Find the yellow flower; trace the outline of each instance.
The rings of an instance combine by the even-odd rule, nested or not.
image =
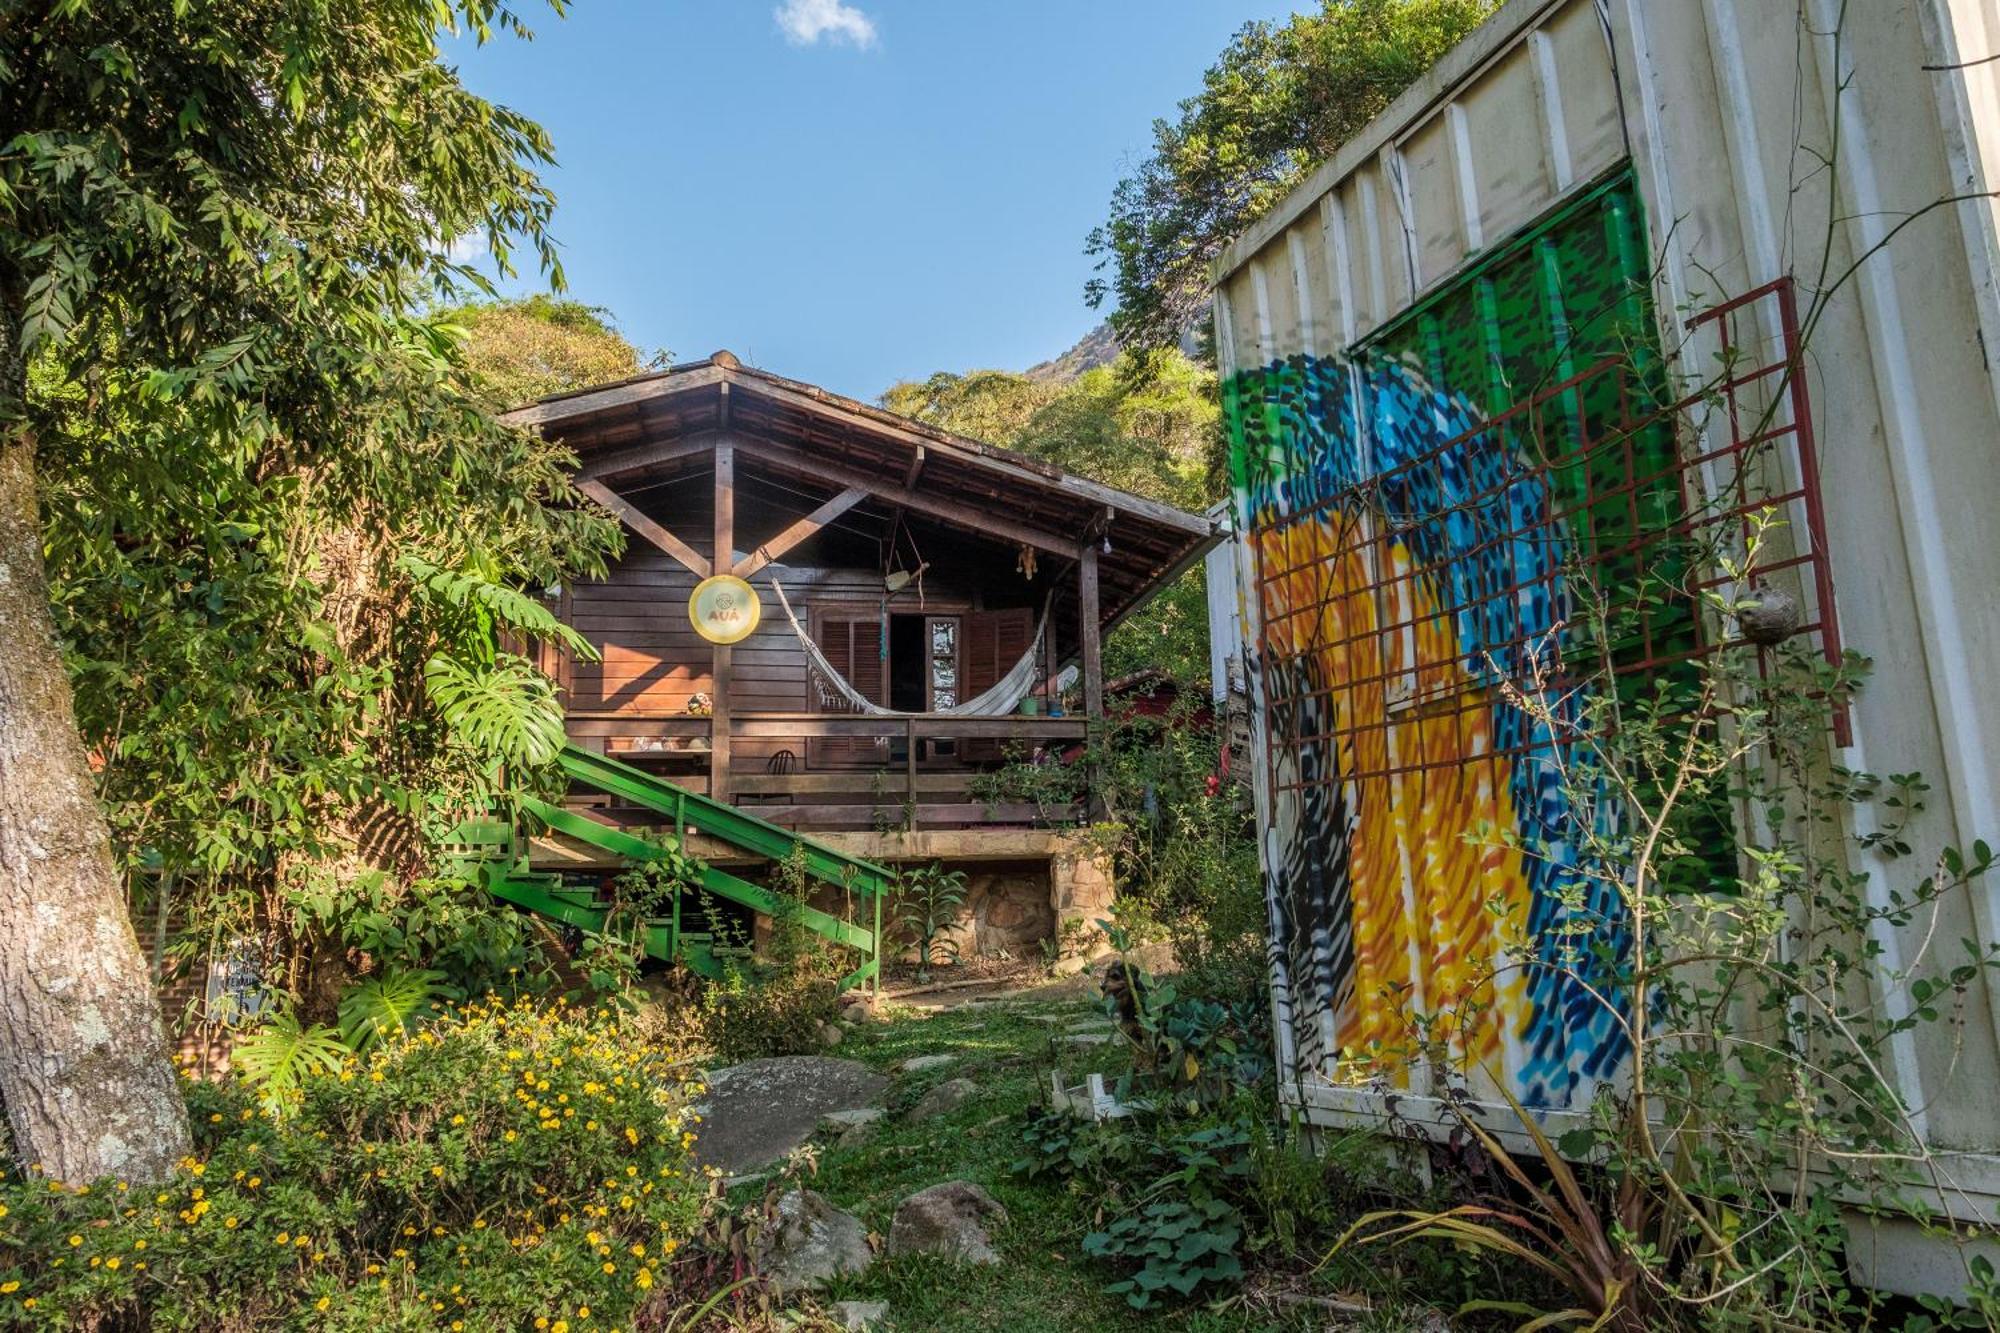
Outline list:
[[[119,1257],[114,1256],[109,1258],[105,1261],[105,1267],[109,1270],[117,1270],[121,1265],[121,1261]]]
[[[590,1307],[587,1305],[579,1305],[577,1312],[579,1318],[588,1319],[590,1316]]]
[[[326,1296],[322,1296],[315,1304],[315,1309],[322,1312],[326,1311],[330,1305],[330,1297]]]
[[[550,1333],[568,1333],[569,1326],[566,1320],[559,1319],[551,1326]]]
[[[232,1215],[225,1218],[224,1225],[226,1229],[234,1229],[238,1224],[238,1218]]]
[[[642,1267],[635,1276],[635,1285],[642,1290],[649,1290],[653,1283],[653,1278],[649,1269]]]
[[[68,1244],[73,1247],[81,1246],[82,1242],[82,1237],[78,1234],[73,1234],[68,1237]]]
[[[602,1270],[606,1275],[615,1274],[616,1268],[614,1263],[608,1261],[602,1264]]]
[[[4,1283],[0,1283],[0,1294],[11,1294],[19,1289],[20,1283],[16,1280],[10,1280]]]
[[[0,1218],[5,1218],[8,1214],[8,1210],[4,1204],[0,1204]],[[163,1202],[166,1196],[162,1195],[161,1200]]]

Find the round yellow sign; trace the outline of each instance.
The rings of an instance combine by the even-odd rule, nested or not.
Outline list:
[[[761,619],[761,603],[753,586],[738,576],[723,574],[705,579],[694,588],[689,601],[690,620],[697,633],[710,642],[726,645],[740,642],[755,631]]]

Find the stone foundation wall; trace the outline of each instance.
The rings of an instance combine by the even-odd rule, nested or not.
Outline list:
[[[963,957],[995,957],[1003,954],[1016,958],[1032,958],[1040,952],[1042,942],[1055,936],[1055,914],[1052,906],[1049,875],[1045,865],[1029,864],[967,867],[967,900],[960,927],[951,934]]]
[[[963,958],[1007,956],[1026,959],[1040,957],[1045,941],[1060,941],[1062,956],[1080,959],[1096,956],[1104,950],[1104,934],[1094,923],[1110,915],[1116,890],[1111,866],[1088,834],[1037,830],[1016,832],[1033,834],[1034,846],[1007,847],[999,836],[972,831],[866,835],[822,835],[822,840],[885,865],[936,861],[966,874],[966,902],[958,927],[950,934]],[[841,894],[825,886],[815,887],[812,904],[835,915],[841,912]],[[979,854],[989,846],[1001,856]]]

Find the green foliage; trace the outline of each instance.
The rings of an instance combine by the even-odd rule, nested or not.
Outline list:
[[[510,766],[534,769],[551,765],[566,741],[563,711],[552,681],[530,662],[508,653],[487,664],[467,665],[443,654],[431,658],[424,667],[424,684],[443,724],[451,730],[455,739],[478,754]]]
[[[616,525],[576,502],[564,449],[492,421],[489,389],[467,365],[459,327],[437,311],[487,290],[487,280],[450,256],[455,240],[477,233],[503,273],[525,247],[559,280],[547,224],[554,202],[535,174],[551,144],[534,123],[471,95],[438,55],[443,32],[522,32],[518,14],[478,0],[283,7],[89,0],[0,26],[0,297],[0,418],[21,422],[38,448],[52,603],[118,854],[169,875],[190,951],[253,925],[294,956],[317,956],[299,930],[344,937],[347,894],[322,876],[362,847],[400,892],[428,869],[431,836],[490,794],[493,766],[545,754],[554,705],[495,640],[566,637],[528,593],[594,574],[620,540]]]
[[[704,985],[701,1000],[701,1028],[705,1044],[718,1059],[728,1063],[771,1056],[810,1054],[823,1050],[822,1031],[839,1016],[840,997],[834,980],[791,969],[759,975],[745,968],[731,968],[724,979]]]
[[[1143,382],[1129,361],[1091,369],[1070,380],[1040,381],[1002,371],[941,372],[924,381],[896,384],[882,395],[883,406],[943,429],[1025,453],[1060,467],[1168,503],[1197,508],[1220,495],[1225,471],[1216,384],[1213,374],[1175,352],[1161,357]]]
[[[0,1321],[12,1328],[290,1328],[427,1330],[451,1327],[521,1329],[561,1319],[571,1328],[659,1326],[688,1299],[675,1256],[694,1230],[704,1189],[688,1158],[690,1089],[607,1014],[477,1004],[304,1077],[287,1116],[272,1118],[241,1085],[186,1084],[200,1146],[178,1175],[154,1191],[124,1190],[111,1181],[65,1193],[36,1178],[0,1181]]]
[[[1062,763],[1056,756],[1028,757],[1021,745],[1010,742],[1003,752],[1006,761],[997,767],[976,773],[968,782],[968,795],[990,807],[1005,803],[1033,803],[1042,822],[1073,819],[1072,809],[1084,796],[1084,772],[1081,766]]]
[[[457,997],[538,987],[548,967],[539,933],[525,914],[495,909],[492,898],[482,887],[450,877],[420,877],[401,885],[379,870],[350,876],[324,868],[304,878],[285,900],[298,930],[328,939],[344,950],[368,957],[382,970],[433,970],[440,974],[440,993]]]
[[[364,1054],[379,1043],[400,1036],[419,1022],[433,1016],[444,974],[427,969],[394,970],[362,980],[339,1001],[340,1038],[353,1050]]]
[[[1114,680],[1152,670],[1161,671],[1181,688],[1206,696],[1210,681],[1210,642],[1205,568],[1197,565],[1173,580],[1114,627],[1102,643],[1106,679]]]
[[[702,985],[699,1023],[704,1042],[723,1061],[816,1052],[822,1048],[821,1034],[838,1016],[842,1001],[837,982],[844,965],[825,938],[805,927],[798,918],[812,883],[801,846],[776,867],[773,888],[779,893],[758,959],[751,960],[748,931],[729,931],[712,901],[704,900],[704,916],[717,927],[716,942],[728,952],[728,970],[722,979]]]
[[[1547,1186],[1529,1175],[1473,1114],[1461,1115],[1460,1122],[1505,1179],[1528,1202],[1521,1208],[1467,1203],[1441,1210],[1383,1210],[1362,1215],[1335,1246],[1432,1239],[1493,1253],[1535,1270],[1572,1296],[1578,1305],[1544,1313],[1518,1302],[1472,1301],[1461,1312],[1492,1311],[1525,1315],[1536,1328],[1575,1327],[1619,1333],[1643,1333],[1656,1325],[1647,1318],[1639,1262],[1627,1242],[1649,1230],[1651,1205],[1638,1177],[1621,1176],[1609,1219],[1536,1120],[1503,1085],[1502,1090],[1519,1126],[1536,1149]]]
[[[1135,1309],[1144,1309],[1163,1294],[1190,1298],[1199,1288],[1236,1282],[1245,1274],[1238,1252],[1242,1237],[1242,1221],[1234,1208],[1222,1199],[1210,1197],[1194,1201],[1174,1197],[1146,1205],[1113,1221],[1105,1230],[1085,1237],[1084,1253],[1117,1263],[1138,1265],[1132,1276],[1108,1285],[1106,1291],[1124,1295]]]
[[[911,939],[916,949],[919,982],[929,982],[934,961],[957,958],[959,944],[947,934],[958,926],[967,892],[964,872],[945,870],[940,863],[904,867],[899,874],[894,919],[896,930]]]
[[[293,1012],[282,1009],[253,1031],[240,1036],[232,1047],[231,1060],[246,1083],[256,1089],[260,1106],[267,1116],[278,1117],[301,1100],[307,1079],[336,1071],[351,1052],[338,1031],[324,1025],[304,1026]]]
[[[1226,244],[1266,212],[1478,24],[1494,7],[1494,0],[1322,0],[1317,13],[1298,13],[1283,22],[1246,23],[1204,75],[1200,93],[1181,102],[1177,119],[1154,121],[1152,154],[1114,189],[1108,221],[1089,235],[1086,249],[1113,273],[1089,282],[1085,298],[1094,306],[1112,298],[1111,325],[1125,347],[1146,353],[1174,347],[1197,321],[1208,300],[1210,265]]]
[[[473,303],[448,311],[444,317],[466,335],[465,361],[497,407],[509,407],[585,387],[630,378],[668,363],[664,350],[645,357],[619,333],[608,310],[538,293],[525,299]]]
[[[1182,992],[1172,979],[1154,980],[1126,959],[1127,974],[1136,978],[1136,1019],[1150,1077],[1134,1079],[1140,1095],[1157,1101],[1174,1100],[1190,1111],[1230,1099],[1263,1083],[1271,1073],[1268,998],[1258,990],[1250,994],[1219,1000]]]

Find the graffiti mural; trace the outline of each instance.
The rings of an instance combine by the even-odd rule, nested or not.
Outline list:
[[[1300,1075],[1423,1086],[1438,1075],[1501,1080],[1529,1106],[1579,1106],[1621,1069],[1627,1050],[1614,976],[1631,951],[1619,893],[1583,849],[1620,831],[1619,801],[1576,738],[1586,730],[1601,682],[1670,674],[1693,653],[1699,632],[1691,609],[1639,593],[1646,580],[1674,582],[1671,551],[1634,538],[1673,529],[1682,514],[1672,431],[1648,414],[1657,361],[1632,187],[1616,180],[1342,356],[1295,356],[1237,373],[1224,385],[1238,521],[1248,546],[1268,803],[1263,837],[1280,1013]]]

